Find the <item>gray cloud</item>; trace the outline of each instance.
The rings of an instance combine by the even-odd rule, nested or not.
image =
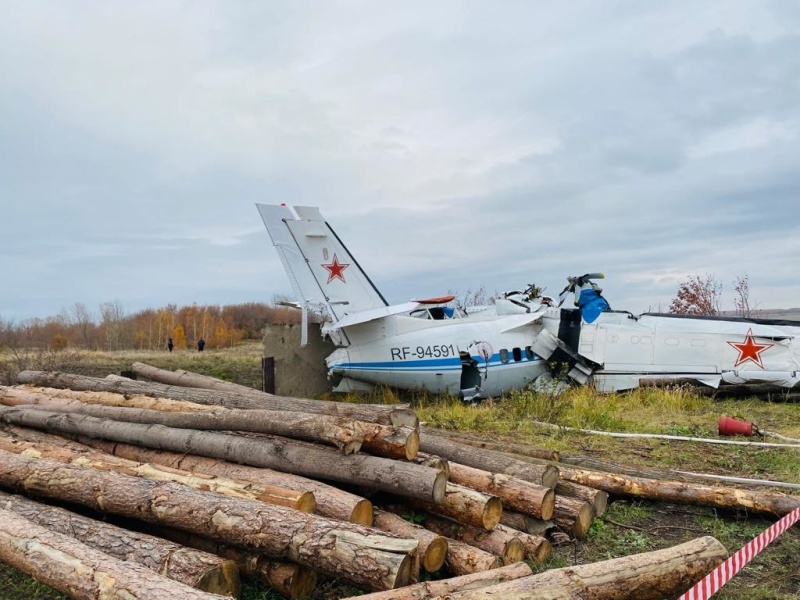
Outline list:
[[[231,303],[288,294],[290,288],[252,204],[258,202],[318,205],[391,301],[483,286],[492,292],[534,282],[557,294],[566,275],[600,269],[608,273],[605,289],[613,306],[637,311],[668,304],[678,281],[690,273],[714,272],[725,286],[738,274],[749,272],[753,296],[770,307],[798,306],[793,267],[800,250],[796,213],[800,140],[800,15],[794,2],[673,2],[661,6],[619,1],[611,7],[587,1],[563,7],[541,2],[401,4],[293,2],[248,3],[197,2],[189,12],[179,1],[126,5],[95,2],[5,3],[0,30],[0,257],[11,283],[0,297],[0,317],[17,319],[54,314],[73,304],[118,300],[129,310],[173,302]]]

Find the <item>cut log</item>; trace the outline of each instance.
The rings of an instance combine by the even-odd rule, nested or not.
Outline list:
[[[500,524],[522,532],[528,533],[532,535],[545,537],[557,528],[556,524],[551,521],[546,521],[540,520],[525,514],[504,510],[502,515]]]
[[[351,418],[363,421],[399,426],[418,427],[418,420],[414,412],[406,405],[357,404],[327,401],[273,396],[255,390],[251,393],[244,394],[174,386],[130,380],[126,381],[104,379],[57,372],[33,371],[23,371],[17,375],[17,383],[85,391],[116,392],[126,394],[139,394],[235,408],[297,411]]]
[[[560,529],[572,537],[580,539],[585,538],[594,519],[594,513],[592,505],[590,503],[572,498],[557,495],[556,499],[553,520]]]
[[[273,395],[238,384],[226,381],[213,377],[180,369],[173,371],[164,370],[141,362],[134,362],[130,369],[137,375],[155,381],[171,385],[194,388],[243,393],[259,392],[267,396]]]
[[[103,470],[112,470],[125,474],[158,481],[171,481],[183,484],[202,491],[212,491],[223,495],[260,501],[289,507],[306,512],[315,512],[316,502],[311,492],[299,493],[279,488],[278,502],[272,502],[276,497],[274,486],[265,487],[252,483],[214,475],[200,474],[164,466],[138,462],[118,457],[99,451],[64,441],[56,435],[43,434],[47,442],[30,442],[13,438],[5,434],[0,434],[0,450],[38,458],[46,458],[63,463]],[[293,502],[286,502],[287,498],[292,498]]]
[[[447,483],[444,497],[441,502],[437,504],[411,499],[407,500],[411,506],[464,523],[484,529],[491,529],[499,523],[502,512],[502,503],[499,498],[457,484]]]
[[[435,597],[444,596],[456,590],[464,590],[477,589],[531,575],[533,570],[526,564],[521,562],[512,565],[463,575],[453,578],[424,582],[392,590],[351,597],[343,600],[428,600]]]
[[[216,555],[235,562],[242,576],[264,582],[284,597],[293,600],[299,600],[309,597],[317,585],[317,574],[306,567],[294,563],[272,559],[266,556],[228,545],[169,527],[158,527],[158,535],[183,545]]]
[[[240,590],[240,581],[237,567],[234,562],[208,552],[193,549],[149,535],[132,531],[76,514],[64,509],[45,505],[20,496],[0,492],[0,509],[12,512],[44,528],[73,538],[118,560],[134,562],[168,578],[210,593],[238,597]]]
[[[389,426],[376,423],[370,423],[359,421],[364,434],[362,445],[362,450],[374,455],[403,460],[413,460],[417,454],[419,449],[419,435],[416,428],[401,426]]]
[[[484,600],[510,597],[545,586],[559,585],[578,593],[580,597],[595,600],[617,600],[621,599],[652,600],[676,597],[719,565],[727,556],[727,552],[718,540],[707,536],[666,549],[593,563],[552,570],[481,589],[448,594],[448,600]]]
[[[449,461],[437,456],[418,452],[413,461],[417,464],[423,465],[444,473],[449,481],[450,475]]]
[[[97,392],[78,392],[48,388],[0,387],[0,403],[10,406],[33,405],[41,409],[59,412],[76,412],[92,416],[130,422],[159,424],[182,428],[269,433],[307,441],[328,443],[341,449],[348,454],[362,450],[374,455],[405,460],[414,459],[419,447],[418,430],[409,427],[384,425],[337,417],[309,413],[255,409],[227,409],[222,406],[203,405],[189,402],[152,398],[140,395],[127,398],[120,394]],[[186,418],[182,416],[187,413],[204,413]],[[119,407],[116,411],[107,407]],[[139,413],[132,409],[143,409]],[[168,414],[157,414],[156,410]]]
[[[520,541],[523,545],[524,551],[524,556],[526,560],[531,560],[538,563],[542,563],[549,558],[552,552],[552,546],[549,541],[542,536],[530,534],[506,526],[501,523],[497,525],[493,531],[497,531],[514,537]]]
[[[162,576],[136,563],[119,560],[88,546],[69,536],[48,530],[13,512],[0,509],[0,560],[63,592],[75,600],[95,600],[99,598],[123,598],[134,600],[223,600],[224,596],[207,593]]]
[[[603,491],[562,479],[556,484],[555,490],[556,494],[567,497],[590,503],[593,507],[594,515],[597,517],[605,513],[608,502],[608,494]]]
[[[496,569],[503,566],[502,558],[496,555],[452,538],[446,538],[448,545],[447,555],[445,565],[448,572],[456,576],[467,575]]]
[[[450,461],[450,481],[497,497],[502,501],[503,507],[525,513],[540,519],[546,520],[552,518],[555,505],[555,493],[551,488],[539,485],[511,476],[500,473],[496,474]]]
[[[375,509],[374,527],[379,529],[407,539],[417,539],[419,543],[418,553],[421,567],[428,572],[438,571],[444,564],[447,553],[447,543],[446,539],[418,525],[412,524],[401,517],[390,512]]]
[[[488,441],[469,433],[449,431],[421,425],[419,430],[428,434],[441,437],[474,447],[506,453],[527,456],[544,460],[558,462],[560,459],[560,453],[554,450],[550,450],[524,445],[515,440],[511,441],[505,443],[501,441]]]
[[[420,432],[420,451],[440,456],[450,461],[455,462],[494,473],[502,473],[514,476],[538,485],[554,488],[559,478],[559,470],[555,466],[530,463],[511,458],[501,453],[488,450],[474,448],[460,443]]]
[[[454,575],[460,576],[498,568],[502,566],[502,559],[496,555],[453,538],[445,538],[447,542],[447,554],[445,562],[445,567],[448,572]],[[408,514],[414,512],[409,507],[396,504],[391,504],[383,507],[388,511],[398,515]]]
[[[187,452],[339,482],[392,493],[438,504],[444,496],[446,482],[444,475],[432,469],[406,462],[365,455],[342,455],[334,450],[280,437],[262,435],[255,440],[228,434],[180,429],[155,425],[124,423],[77,414],[64,414],[38,410],[28,407],[0,407],[0,419],[8,423],[47,430],[181,452]]]
[[[186,429],[259,432],[332,445],[338,448],[345,454],[358,452],[364,439],[364,431],[360,422],[350,419],[305,413],[284,411],[229,409],[222,408],[212,411],[173,412],[125,407],[102,406],[73,400],[51,399],[38,401],[35,408],[57,412],[76,413],[118,421],[145,424],[155,424]]]
[[[267,486],[278,486],[299,492],[312,492],[316,500],[316,512],[323,516],[347,522],[370,526],[373,521],[373,507],[371,502],[367,499],[312,479],[262,468],[247,466],[196,455],[154,450],[128,444],[107,442],[83,437],[78,437],[81,443],[114,455],[142,462],[148,462],[178,468],[197,473],[204,473],[214,475],[225,475]]]
[[[783,516],[800,506],[800,498],[778,493],[764,492],[675,481],[666,481],[565,467],[564,478],[572,482],[602,490],[612,495],[616,495],[706,506],[724,509],[744,509],[751,512]]]
[[[574,593],[564,586],[553,585],[555,586],[548,586],[538,587],[535,589],[516,592],[505,592],[502,597],[503,600],[584,600],[578,593]],[[450,600],[451,595],[444,596],[436,600]]]
[[[505,530],[495,528],[491,530],[486,530],[430,515],[421,523],[425,528],[437,534],[460,541],[500,557],[505,565],[511,564],[522,561],[525,556],[525,548],[523,543],[512,534]]]
[[[417,541],[396,538],[374,529],[333,520],[283,507],[198,491],[183,485],[170,482],[157,482],[115,473],[61,464],[47,459],[35,459],[0,451],[0,483],[13,488],[30,490],[42,496],[79,504],[101,511],[154,523],[159,523],[250,549],[277,558],[289,558],[316,571],[338,577],[371,589],[387,589],[409,583],[416,558]]]

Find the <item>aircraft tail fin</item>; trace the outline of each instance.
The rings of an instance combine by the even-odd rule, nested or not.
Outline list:
[[[299,302],[313,312],[321,314],[334,323],[346,316],[357,312],[388,306],[386,301],[336,234],[315,207],[293,207],[294,211],[284,205],[270,205],[256,204],[259,212],[286,271]]]

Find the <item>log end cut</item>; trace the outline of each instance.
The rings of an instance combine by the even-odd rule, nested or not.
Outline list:
[[[433,502],[436,504],[441,504],[445,496],[448,482],[447,474],[443,472],[438,472],[433,485]]]
[[[554,514],[556,495],[555,490],[551,489],[544,493],[542,501],[540,519],[544,521],[550,520]]]
[[[502,502],[499,498],[492,496],[486,503],[484,512],[483,513],[483,522],[482,526],[484,529],[491,530],[499,523],[503,512]]]
[[[374,508],[372,503],[368,500],[362,499],[355,504],[350,514],[349,522],[371,527],[373,526],[374,516]]]
[[[422,560],[421,565],[424,570],[430,573],[438,571],[444,564],[447,557],[448,545],[447,538],[438,536],[429,543]]]
[[[406,459],[410,461],[414,459],[417,455],[419,451],[420,444],[419,431],[415,428],[408,436],[407,441],[405,447],[405,451]]]
[[[234,598],[238,598],[241,592],[241,583],[237,564],[232,560],[226,560],[216,569],[207,572],[195,583],[193,587],[206,592],[216,594],[223,596],[230,596]]]

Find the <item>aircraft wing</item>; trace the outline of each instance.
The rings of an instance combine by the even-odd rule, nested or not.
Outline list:
[[[526,326],[538,320],[546,313],[546,308],[535,312],[516,315],[510,315],[503,318],[506,319],[508,324],[503,328],[500,331],[504,333],[516,330]]]
[[[325,329],[329,330],[333,330],[380,319],[389,316],[409,312],[421,306],[419,302],[412,301],[402,304],[382,307],[361,311],[345,316],[330,326]]]

